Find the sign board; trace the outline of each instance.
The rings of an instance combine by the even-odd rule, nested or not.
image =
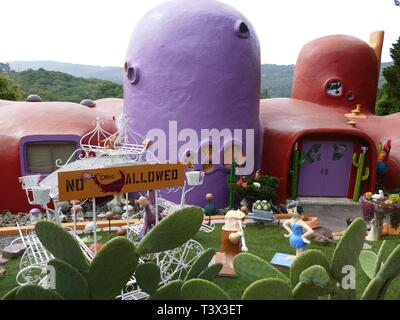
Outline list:
[[[135,165],[83,170],[58,172],[59,201],[81,200],[88,198],[102,197],[120,193],[124,193],[140,191],[152,189],[158,189],[170,187],[175,187],[184,185],[184,165],[179,163],[177,164],[153,164]]]

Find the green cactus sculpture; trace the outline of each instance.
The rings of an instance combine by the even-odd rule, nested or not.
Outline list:
[[[369,175],[369,168],[366,166],[364,171],[366,150],[367,152],[368,148],[366,147],[362,147],[362,153],[359,154],[359,158],[357,162],[357,153],[355,153],[354,152],[352,161],[354,166],[357,167],[357,172],[355,184],[353,197],[353,201],[358,201],[360,197],[361,189],[361,183],[367,179],[368,179]]]
[[[296,200],[297,196],[298,173],[299,166],[305,161],[305,156],[303,151],[299,151],[298,149],[298,145],[296,142],[295,147],[293,153],[291,165],[289,172],[289,173],[292,177],[291,182],[291,198]]]
[[[228,174],[227,180],[228,186],[232,183],[236,181],[236,170],[237,164],[235,160],[233,160],[231,166],[229,176]],[[234,190],[230,190],[229,197],[229,207],[230,209],[234,209],[235,203],[235,193],[232,191]]]

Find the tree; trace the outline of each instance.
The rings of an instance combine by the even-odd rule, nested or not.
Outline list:
[[[10,65],[7,63],[0,63],[0,73],[10,73],[11,71]]]
[[[21,95],[21,91],[19,87],[13,84],[12,80],[9,77],[9,76],[3,73],[0,73],[0,99],[8,100],[12,100],[14,101],[20,99]]]
[[[269,94],[267,89],[264,89],[261,93],[260,99],[266,99],[271,98]]]
[[[386,81],[379,93],[376,108],[376,114],[381,115],[386,115],[398,112],[400,112],[400,36],[395,44],[394,43],[390,51],[391,58],[393,59],[393,64],[387,67],[383,70],[383,74]]]

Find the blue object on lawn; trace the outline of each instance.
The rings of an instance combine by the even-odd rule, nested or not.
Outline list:
[[[289,242],[292,247],[296,249],[300,249],[305,247],[306,245],[302,238],[303,232],[303,228],[301,224],[297,223],[292,223],[291,226],[292,233],[289,238]]]
[[[272,259],[271,262],[272,265],[279,266],[287,268],[290,268],[296,256],[288,254],[282,253],[276,253]]]

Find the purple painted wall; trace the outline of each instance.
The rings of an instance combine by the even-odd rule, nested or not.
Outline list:
[[[184,128],[191,128],[200,133],[200,129],[255,129],[256,135],[255,155],[259,155],[261,139],[259,117],[260,72],[260,51],[258,38],[254,28],[244,16],[231,7],[213,0],[174,0],[163,3],[147,13],[137,25],[132,35],[127,53],[124,83],[125,113],[134,120],[134,129],[144,135],[151,129],[158,128],[168,132],[168,122],[172,120],[178,121],[178,131]],[[188,194],[187,201],[199,205],[205,205],[204,195],[208,192],[215,194],[215,204],[220,207],[228,206],[228,193],[226,178],[228,171],[224,169],[206,175],[203,186]],[[182,146],[186,142],[179,142],[178,147]],[[259,164],[256,158],[256,169]]]

